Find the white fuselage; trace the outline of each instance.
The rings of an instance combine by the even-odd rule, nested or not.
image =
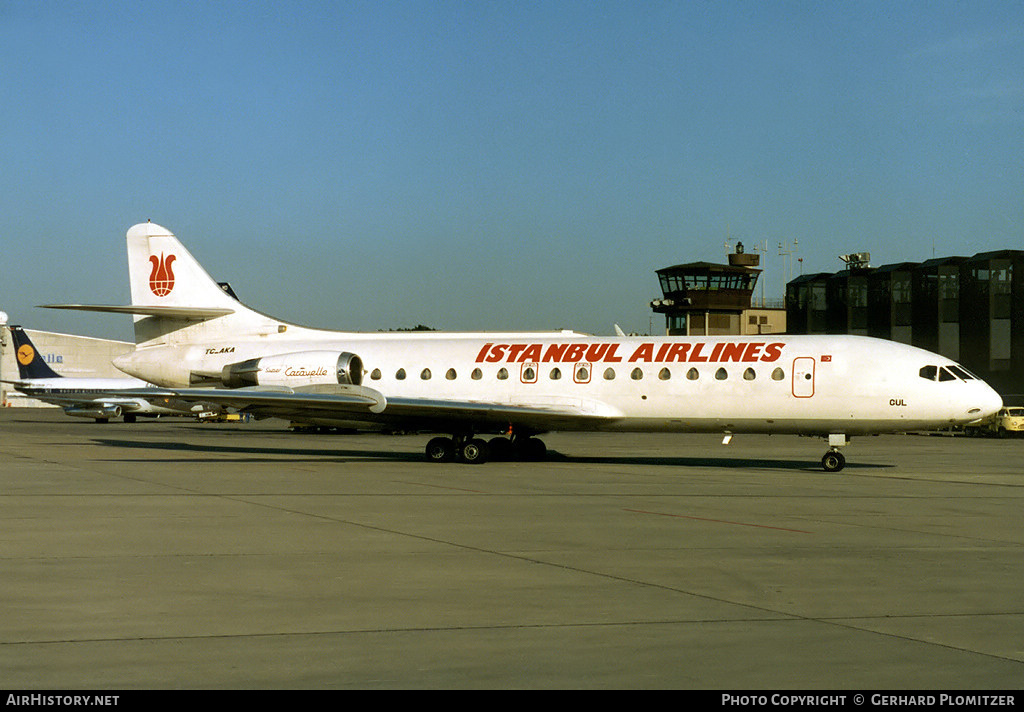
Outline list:
[[[974,421],[999,409],[1002,400],[986,383],[968,376],[940,380],[921,375],[924,367],[952,365],[949,360],[926,351],[894,342],[855,336],[590,337],[573,334],[364,334],[329,332],[290,327],[282,333],[145,346],[114,361],[123,371],[163,386],[186,386],[197,374],[216,377],[226,365],[261,356],[329,350],[358,354],[364,367],[363,384],[389,397],[496,403],[543,408],[563,406],[607,418],[601,428],[623,430],[706,431],[826,434],[854,434],[931,429]]]
[[[938,428],[985,418],[1001,406],[1001,398],[988,386],[942,356],[893,342],[854,336],[591,337],[570,332],[456,334],[431,332],[345,333],[296,326],[253,310],[226,293],[168,229],[149,222],[132,226],[126,234],[132,303],[128,305],[57,305],[66,308],[133,314],[137,350],[115,359],[114,365],[131,375],[174,390],[173,395],[202,398],[256,408],[263,414],[313,420],[350,419],[401,427],[403,419],[417,429],[446,428],[458,439],[503,424],[525,432],[553,429],[598,429],[799,433],[832,435],[885,432]],[[247,394],[248,385],[287,387],[276,396]],[[317,401],[306,389],[332,386],[338,391]],[[365,397],[370,404],[363,412],[349,405]],[[211,393],[210,386],[228,386],[235,394]]]

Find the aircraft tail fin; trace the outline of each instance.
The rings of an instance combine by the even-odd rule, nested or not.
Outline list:
[[[151,222],[134,225],[127,231],[127,245],[132,306],[153,308],[153,314],[164,310],[182,315],[192,312],[199,318],[211,316],[210,312],[231,313],[240,307],[239,302],[221,288],[184,246],[169,230]]]
[[[16,355],[20,378],[24,380],[50,378],[58,378],[62,376],[53,370],[40,355],[31,340],[21,326],[10,325],[10,329],[15,347]]]
[[[273,333],[278,331],[281,322],[251,309],[238,301],[231,290],[213,279],[172,232],[150,221],[132,226],[127,233],[128,265],[137,344],[163,339],[170,332],[191,327],[190,334],[194,338],[215,333],[222,336],[234,333]],[[213,331],[204,328],[208,322]]]
[[[142,346],[152,342],[163,342],[170,333],[187,330],[188,336],[182,331],[182,338],[208,338],[212,333],[222,337],[233,333],[272,333],[286,328],[283,323],[254,311],[237,300],[229,286],[223,286],[212,278],[172,232],[156,224],[147,222],[132,226],[127,233],[127,245],[131,304],[122,306],[72,304],[44,305],[51,308],[130,314],[134,315],[136,344]],[[216,328],[209,329],[204,325],[216,321]]]

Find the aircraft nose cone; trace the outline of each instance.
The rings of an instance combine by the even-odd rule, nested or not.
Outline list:
[[[993,389],[989,389],[990,391],[988,400],[986,404],[986,414],[994,414],[1004,407],[1003,401],[1000,395]]]
[[[998,412],[1003,406],[1003,402],[1001,397],[996,391],[986,384],[982,384],[983,388],[982,392],[972,399],[970,406],[969,415],[979,419],[986,418]]]

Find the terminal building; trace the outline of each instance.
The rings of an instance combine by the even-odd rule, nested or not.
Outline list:
[[[729,264],[697,262],[666,267],[656,271],[663,294],[662,298],[653,300],[650,305],[654,312],[665,316],[665,334],[670,335],[731,335],[785,333],[787,314],[783,304],[756,303],[753,297],[758,278],[762,272],[759,268],[759,255],[744,252],[743,244],[739,242],[734,253],[729,255]]]
[[[867,252],[843,256],[848,266],[840,272],[803,275],[787,283],[786,300],[788,333],[797,334],[858,334],[902,342],[938,353],[960,363],[994,387],[1009,405],[1024,405],[1024,250],[1006,250],[976,254],[971,257],[943,257],[919,263],[906,262],[871,268]]]

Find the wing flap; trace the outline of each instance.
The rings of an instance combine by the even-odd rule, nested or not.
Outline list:
[[[461,401],[402,398],[389,400],[388,405],[382,415],[387,418],[425,430],[457,431],[462,429],[483,431],[489,428],[503,429],[512,426],[543,431],[572,430],[597,427],[602,422],[612,422],[622,415],[609,409],[596,410],[569,404],[509,404],[490,402]]]

